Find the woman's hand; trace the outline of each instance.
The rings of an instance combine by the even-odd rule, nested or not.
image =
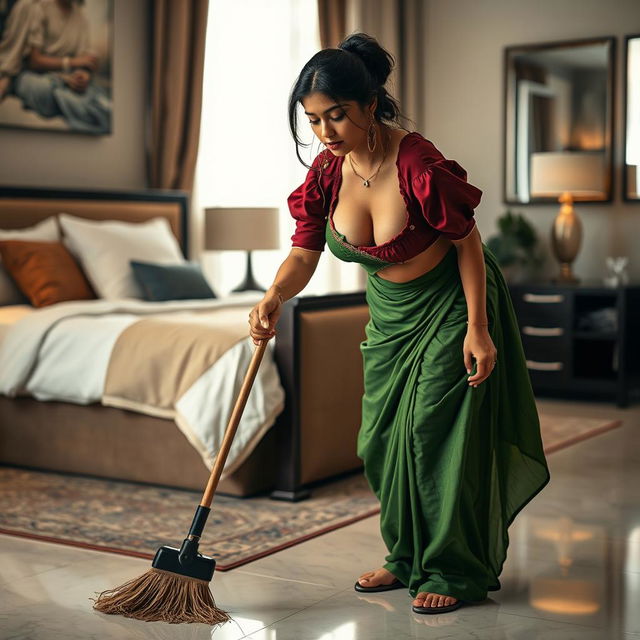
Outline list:
[[[273,289],[269,289],[266,293],[262,300],[253,307],[249,314],[250,334],[255,345],[259,345],[261,340],[267,340],[275,335],[275,325],[281,314],[282,300],[280,294]]]
[[[473,325],[469,325],[463,345],[464,363],[468,373],[471,372],[473,364],[472,357],[475,357],[477,365],[477,370],[475,374],[468,378],[469,385],[475,387],[486,379],[494,369],[497,352],[486,326]]]

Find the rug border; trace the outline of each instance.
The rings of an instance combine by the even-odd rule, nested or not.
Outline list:
[[[624,423],[622,419],[614,419],[599,427],[595,427],[587,432],[571,437],[544,448],[544,453],[547,455],[567,447],[571,446],[589,438],[594,437],[612,429],[620,426]],[[556,416],[560,414],[552,414]]]
[[[301,536],[276,546],[231,563],[224,564],[216,562],[216,570],[227,571],[292,546],[321,535],[375,515],[381,511],[378,507],[372,510],[326,527],[315,532]],[[7,529],[0,527],[0,534],[31,539],[47,543],[59,544],[102,552],[150,560],[154,559],[154,554],[145,553],[132,550],[96,545],[88,543],[26,532]]]

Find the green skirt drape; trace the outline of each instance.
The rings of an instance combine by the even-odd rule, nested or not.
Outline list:
[[[364,394],[362,400],[362,421],[357,442],[357,455],[363,460],[366,479],[381,504],[380,524],[382,537],[388,550],[384,566],[406,585],[414,598],[419,591],[431,591],[469,601],[485,600],[488,590],[500,589],[499,579],[509,543],[508,528],[519,511],[549,482],[550,476],[542,446],[539,420],[511,297],[494,254],[483,244],[486,269],[486,304],[490,334],[497,351],[497,363],[488,378],[474,389],[466,379],[476,371],[475,361],[471,373],[466,372],[462,348],[467,329],[467,307],[454,245],[435,268],[406,283],[393,283],[369,272],[365,291],[370,314],[365,333],[366,338],[360,345],[364,368]]]

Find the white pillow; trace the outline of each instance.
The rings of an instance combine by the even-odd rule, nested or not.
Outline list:
[[[18,240],[27,241],[60,242],[61,238],[59,229],[54,216],[52,216],[30,227],[9,230],[5,229],[0,229],[0,240]],[[24,295],[15,284],[13,280],[2,266],[0,257],[0,305],[30,304],[29,300]]]
[[[135,279],[130,264],[130,260],[148,261],[163,264],[182,264],[186,261],[168,222],[165,218],[158,217],[142,223],[133,223],[113,220],[91,221],[64,213],[58,215],[63,231],[63,243],[79,260],[98,297],[106,299],[132,298],[143,299],[143,293]]]

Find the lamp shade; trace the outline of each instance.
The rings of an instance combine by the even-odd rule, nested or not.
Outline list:
[[[205,229],[204,250],[274,250],[279,248],[279,208],[255,207],[244,208],[238,207],[229,208],[219,207],[205,208]]]
[[[558,196],[565,192],[569,192],[573,195],[588,197],[598,197],[604,195],[604,152],[582,152],[562,151],[560,152],[536,152],[531,155],[531,196]]]

